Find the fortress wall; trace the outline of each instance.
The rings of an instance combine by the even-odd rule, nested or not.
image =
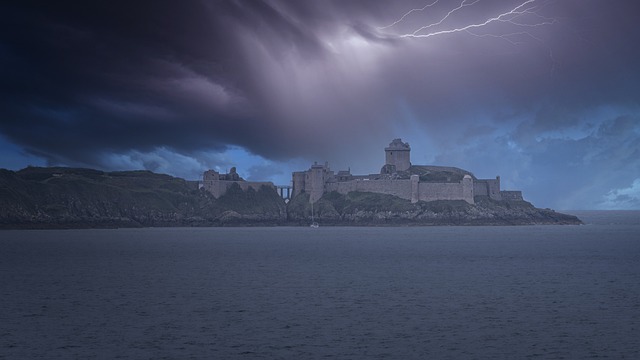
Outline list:
[[[419,183],[419,200],[424,201],[447,200],[457,200],[462,199],[463,195],[462,186],[460,183]]]
[[[352,181],[327,183],[326,188],[327,192],[335,191],[341,194],[346,194],[353,191],[381,193],[397,196],[403,199],[414,201],[455,200],[464,200],[470,203],[474,203],[473,198],[473,186],[472,181],[469,177],[466,182],[456,183],[417,183],[417,189],[413,189],[411,180],[356,180]]]
[[[476,180],[474,183],[474,194],[477,196],[487,196],[489,195],[487,182],[483,180]]]
[[[468,202],[472,204],[474,203],[474,194],[473,189],[474,187],[473,182],[473,178],[466,174],[461,182],[463,199]]]
[[[494,180],[487,180],[488,185],[489,197],[492,199],[497,200],[501,200],[500,191],[500,178],[499,176]]]
[[[424,201],[447,200],[464,200],[470,203],[473,203],[473,195],[470,189],[471,184],[468,184],[468,188],[466,192],[463,183],[419,183],[419,200]]]
[[[500,191],[500,193],[502,200],[513,201],[521,201],[523,200],[522,193],[521,191]]]
[[[327,183],[326,188],[327,192],[336,191],[341,194],[346,194],[353,191],[381,193],[397,196],[404,199],[411,200],[411,180],[355,180],[353,181],[341,182]]]
[[[474,195],[479,195],[488,196],[492,199],[497,200],[501,200],[500,181],[499,175],[496,179],[479,179],[474,182]]]

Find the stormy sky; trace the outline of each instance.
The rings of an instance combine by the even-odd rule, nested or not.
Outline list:
[[[337,0],[97,1],[13,1],[0,4],[0,168],[19,169],[28,165],[92,167],[107,170],[147,169],[195,180],[208,168],[224,171],[235,165],[244,178],[288,184],[291,171],[307,169],[312,161],[329,161],[333,170],[350,169],[355,174],[378,172],[384,161],[383,148],[396,136],[412,144],[412,163],[457,166],[471,171],[479,178],[501,177],[504,189],[520,189],[536,206],[563,209],[640,209],[640,5],[628,0],[405,0]]]

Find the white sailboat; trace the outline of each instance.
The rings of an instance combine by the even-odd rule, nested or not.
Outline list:
[[[312,222],[310,226],[312,228],[318,228],[319,226],[319,225],[314,219],[314,211],[313,202],[311,202],[311,212],[312,212],[311,216],[312,218]]]

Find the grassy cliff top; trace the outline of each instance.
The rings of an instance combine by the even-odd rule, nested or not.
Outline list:
[[[478,180],[471,172],[458,168],[452,167],[419,165],[412,165],[408,170],[397,172],[397,179],[409,179],[411,175],[418,175],[421,182],[458,183],[463,179],[465,175],[470,175],[474,180]]]
[[[282,219],[285,212],[284,200],[272,189],[266,188],[255,190],[242,191],[239,186],[232,187],[224,196],[216,199],[208,192],[183,179],[163,174],[158,174],[148,171],[129,171],[107,172],[90,169],[54,167],[49,168],[29,167],[19,171],[0,170],[0,227],[29,227],[33,224],[40,224],[45,227],[162,226],[213,226],[225,222],[220,218],[230,211],[236,218],[246,216],[263,219]]]

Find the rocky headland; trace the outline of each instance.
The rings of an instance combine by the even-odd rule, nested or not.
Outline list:
[[[29,167],[19,171],[0,170],[0,228],[95,228],[192,226],[252,225],[273,225],[283,223],[286,218],[286,207],[283,200],[270,189],[243,191],[237,186],[230,189],[226,195],[216,199],[208,192],[198,189],[197,185],[176,177],[144,171],[104,172],[90,169]]]
[[[243,191],[239,186],[233,186],[222,196],[216,199],[208,192],[198,188],[196,184],[176,177],[144,171],[105,172],[89,169],[51,167],[47,168],[29,167],[19,171],[0,170],[0,229],[66,228],[166,227],[175,226],[309,226],[312,211],[308,195],[304,193],[298,195],[287,204],[276,192],[267,187]],[[464,225],[582,224],[577,217],[535,207],[526,201],[497,201],[478,196],[473,205],[463,201],[422,201],[415,203],[390,195],[362,192],[352,192],[344,195],[332,191],[314,203],[314,218],[322,225],[351,226]]]
[[[323,224],[330,225],[396,226],[413,225],[552,225],[573,225],[582,223],[576,216],[559,213],[549,209],[540,209],[525,201],[496,201],[484,196],[476,196],[474,205],[462,200],[442,200],[427,202],[421,201],[414,203],[391,195],[360,192],[353,192],[343,195],[334,192],[326,194],[314,204],[313,211],[316,219]],[[308,223],[311,214],[311,207],[308,202],[308,197],[303,194],[291,200],[287,207],[289,223],[302,224]]]

